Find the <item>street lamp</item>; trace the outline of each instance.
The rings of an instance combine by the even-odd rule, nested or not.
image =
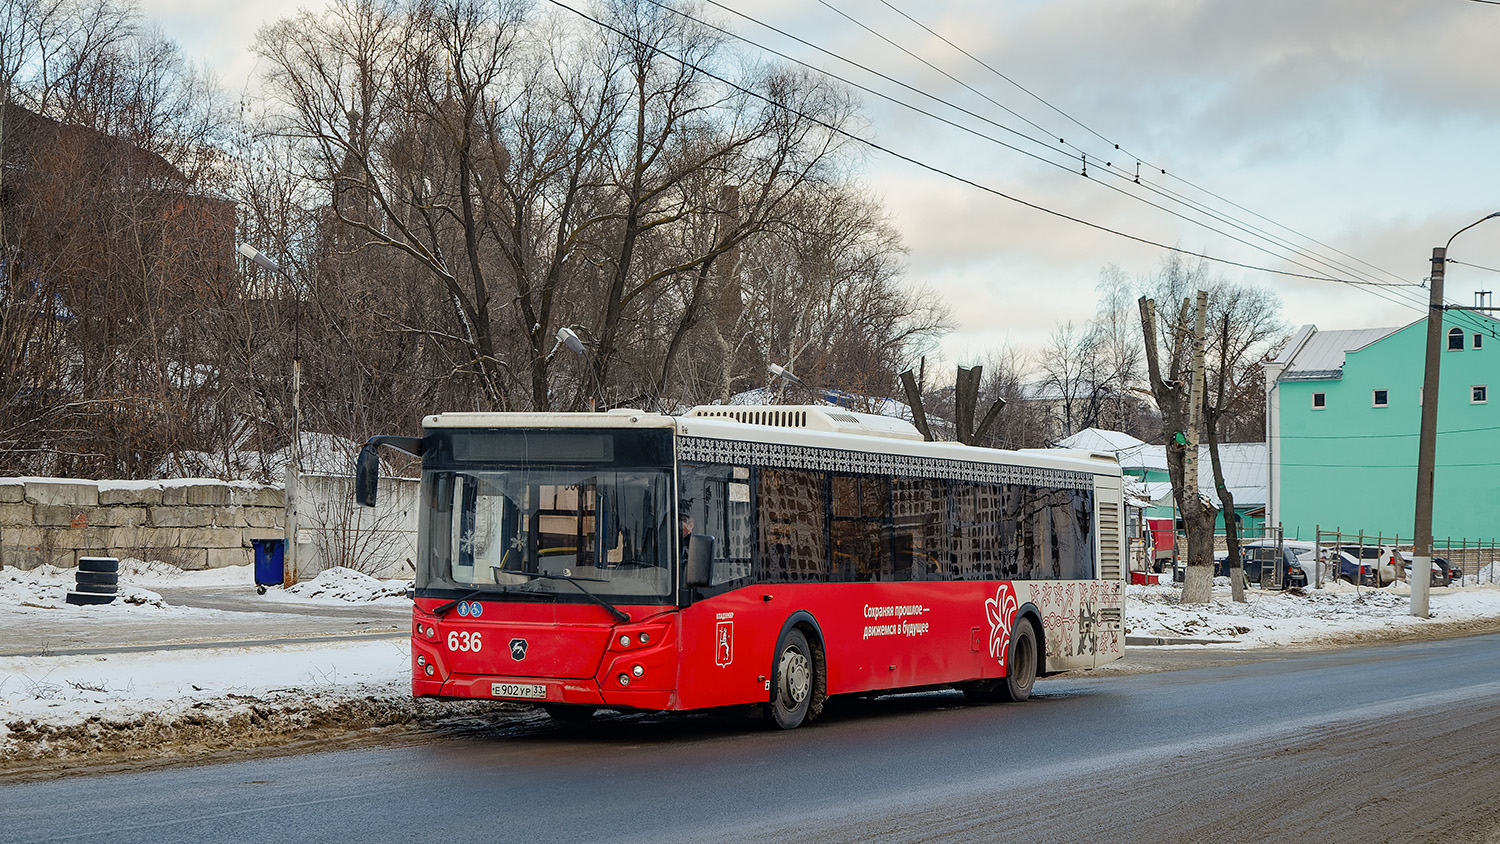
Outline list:
[[[564,326],[559,328],[555,335],[556,342],[547,355],[549,362],[560,346],[564,346],[584,359],[584,364],[594,388],[593,393],[589,400],[589,408],[591,412],[596,411],[603,398],[602,393],[602,385],[591,361],[586,347],[575,330],[571,327]]]
[[[1433,539],[1432,535],[1435,458],[1435,447],[1439,398],[1439,375],[1444,332],[1443,315],[1445,311],[1443,287],[1447,249],[1458,235],[1483,222],[1500,216],[1500,212],[1494,212],[1455,232],[1445,245],[1433,248],[1423,390],[1422,395],[1417,468],[1414,537],[1411,589],[1411,615],[1424,618],[1429,616],[1429,590]]]
[[[298,300],[294,314],[294,345],[292,379],[292,430],[293,464],[300,470],[301,445],[300,440],[300,401],[301,379],[300,340],[300,295],[295,282],[279,264],[262,251],[246,243],[238,245],[239,253],[266,271],[278,274],[287,281]]]

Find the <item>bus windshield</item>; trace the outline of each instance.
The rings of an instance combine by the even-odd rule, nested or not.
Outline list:
[[[425,469],[417,588],[512,593],[519,599],[589,601],[583,593],[656,602],[670,598],[674,585],[672,560],[678,551],[667,467],[625,466],[613,459],[611,442],[586,454],[592,465],[570,466],[537,459],[504,466],[520,454],[498,440],[520,435],[491,433],[480,459]],[[534,458],[546,453],[535,441],[547,439],[532,433],[527,453]],[[455,443],[451,453],[465,454],[463,443]]]

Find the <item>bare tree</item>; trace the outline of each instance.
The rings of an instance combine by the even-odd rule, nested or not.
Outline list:
[[[274,66],[269,82],[282,103],[282,133],[302,140],[310,177],[332,186],[336,221],[359,238],[338,244],[342,253],[373,247],[400,252],[437,282],[453,319],[405,326],[462,351],[451,374],[474,385],[489,408],[577,406],[587,398],[614,403],[649,400],[665,393],[687,335],[709,312],[709,304],[730,302],[735,251],[772,225],[804,183],[827,180],[843,142],[831,128],[849,120],[853,104],[846,93],[803,75],[736,67],[709,30],[664,6],[639,2],[612,2],[602,17],[608,29],[578,31],[562,19],[525,20],[520,3],[341,1],[324,17],[305,13],[262,31],[258,47]],[[586,377],[570,379],[560,395],[551,376],[558,328],[566,326],[587,345]],[[708,64],[742,77],[737,85],[722,85],[699,69]]]
[[[1159,314],[1155,300],[1142,296],[1138,301],[1148,373],[1154,397],[1161,412],[1169,476],[1187,539],[1187,561],[1182,600],[1187,603],[1205,603],[1211,599],[1214,531],[1217,508],[1200,494],[1196,466],[1197,434],[1189,418],[1198,410],[1198,393],[1194,388],[1194,316],[1207,317],[1202,308],[1195,308],[1187,297],[1171,303]],[[1202,274],[1202,267],[1188,268],[1175,254],[1166,260],[1160,275],[1162,289],[1180,289]],[[1168,351],[1164,359],[1158,343],[1159,333]]]
[[[1236,515],[1233,491],[1226,482],[1220,454],[1221,429],[1233,421],[1263,415],[1263,397],[1260,365],[1269,351],[1285,339],[1287,327],[1279,316],[1280,302],[1272,293],[1262,289],[1224,283],[1222,279],[1210,292],[1212,303],[1209,318],[1214,330],[1207,342],[1206,386],[1203,396],[1203,416],[1215,487],[1223,511],[1233,599],[1244,601],[1240,545],[1240,527]]]
[[[1025,388],[1028,366],[1025,357],[1010,347],[1002,347],[985,355],[985,382],[981,391],[980,405],[989,407],[997,398],[1006,402],[998,413],[988,441],[982,444],[1009,449],[1047,447],[1059,439],[1053,418],[1040,403],[1032,401]]]
[[[1137,392],[1144,383],[1144,352],[1136,320],[1134,285],[1117,265],[1109,264],[1102,269],[1096,287],[1100,295],[1093,324],[1100,363],[1100,379],[1103,394],[1100,410],[1099,426],[1139,436],[1147,430],[1145,426],[1152,422]]]
[[[166,454],[202,447],[202,431],[187,407],[208,400],[215,391],[215,367],[201,354],[197,304],[206,292],[228,283],[232,208],[211,197],[222,169],[216,146],[216,100],[171,44],[143,26],[130,5],[104,1],[22,5],[20,15],[37,14],[21,27],[20,64],[7,56],[3,138],[0,145],[8,180],[1,209],[6,313],[0,335],[8,359],[0,397],[0,429],[8,439],[5,462],[11,470],[133,477],[161,472]]]
[[[1050,394],[1046,397],[1057,404],[1062,429],[1061,437],[1066,437],[1097,424],[1108,389],[1102,378],[1104,367],[1102,334],[1091,325],[1076,326],[1070,321],[1054,328],[1042,353],[1039,366],[1045,377],[1041,384]]]

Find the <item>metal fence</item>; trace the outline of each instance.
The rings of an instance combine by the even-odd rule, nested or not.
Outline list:
[[[1449,585],[1457,587],[1500,582],[1500,538],[1473,538],[1433,537],[1433,558],[1440,558],[1459,570]],[[1320,580],[1340,576],[1335,566],[1338,549],[1360,548],[1364,549],[1377,548],[1384,554],[1396,551],[1399,562],[1409,563],[1413,557],[1414,537],[1408,536],[1343,532],[1339,530],[1324,530],[1319,526],[1316,530],[1316,543],[1320,565]],[[1395,577],[1405,579],[1406,573],[1403,565],[1396,567]]]

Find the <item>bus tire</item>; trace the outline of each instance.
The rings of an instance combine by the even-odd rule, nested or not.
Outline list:
[[[768,719],[780,729],[793,729],[801,725],[807,718],[812,705],[815,691],[820,685],[817,681],[817,664],[814,653],[805,635],[796,627],[785,632],[777,646],[775,654],[773,694],[768,707]]]
[[[1031,621],[1025,617],[1017,620],[1012,634],[1007,662],[1007,674],[997,685],[998,699],[1009,702],[1021,702],[1029,699],[1038,671],[1038,653],[1035,633]]]
[[[571,724],[584,723],[590,721],[598,709],[592,706],[560,705],[547,704],[542,707],[551,718],[557,721]]]
[[[1034,629],[1030,620],[1026,618],[1019,618],[1012,632],[1006,662],[1008,669],[1005,678],[973,681],[958,686],[969,703],[979,704],[1002,702],[1019,702],[1028,699],[1036,677],[1038,661]]]

